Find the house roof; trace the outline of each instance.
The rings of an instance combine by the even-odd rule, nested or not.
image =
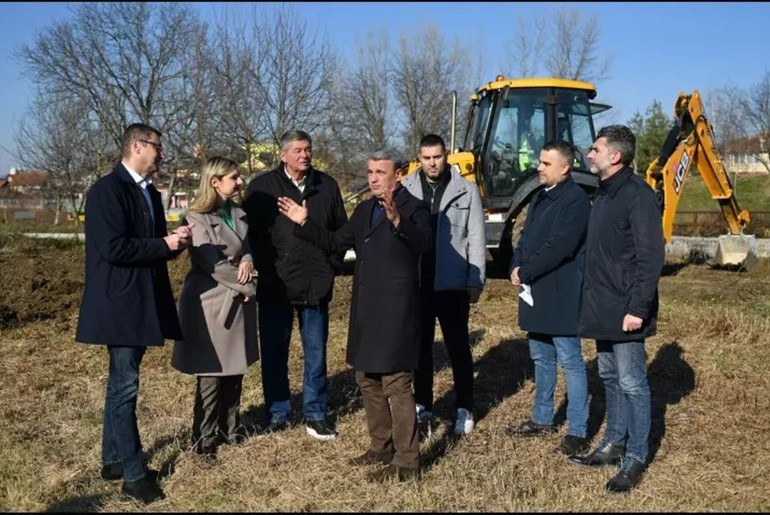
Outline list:
[[[48,176],[47,172],[41,171],[22,171],[9,175],[7,178],[8,183],[13,186],[33,187],[42,185]]]
[[[751,137],[741,138],[728,141],[723,144],[721,150],[725,153],[745,153],[762,152],[762,141],[766,146],[770,138],[770,132],[764,136],[756,135]]]

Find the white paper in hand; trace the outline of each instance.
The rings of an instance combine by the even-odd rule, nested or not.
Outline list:
[[[519,296],[521,297],[523,301],[532,307],[534,306],[533,298],[531,293],[531,289],[530,285],[522,284],[520,290]]]

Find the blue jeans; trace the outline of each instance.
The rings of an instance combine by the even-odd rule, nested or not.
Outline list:
[[[146,347],[130,347],[108,346],[109,360],[109,367],[104,408],[103,438],[102,445],[102,465],[121,463],[124,481],[135,481],[144,477],[146,472],[143,462],[141,443],[137,424],[136,409],[139,381],[139,369]]]
[[[534,362],[536,387],[532,421],[538,424],[549,425],[553,424],[554,412],[554,395],[557,379],[557,363],[561,365],[564,373],[568,398],[567,417],[569,424],[568,434],[582,438],[586,438],[588,415],[588,396],[587,371],[582,355],[580,338],[576,336],[552,336],[534,333],[529,333],[530,355]]]
[[[604,384],[606,399],[606,427],[602,443],[622,444],[626,440],[626,457],[633,458],[646,464],[649,447],[649,437],[651,425],[651,399],[646,370],[646,360],[644,340],[639,341],[617,342],[597,340],[598,368],[599,374]]]
[[[259,325],[264,398],[271,422],[286,422],[291,412],[290,393],[288,374],[289,349],[293,323],[294,311],[297,312],[304,357],[303,394],[303,412],[306,421],[317,421],[325,419],[327,406],[327,382],[326,347],[328,336],[328,304],[317,306],[293,306],[289,304],[271,303],[266,302],[259,305]]]

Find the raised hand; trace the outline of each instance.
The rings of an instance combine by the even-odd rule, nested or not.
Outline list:
[[[297,204],[294,200],[288,197],[278,197],[277,203],[280,213],[299,225],[304,225],[307,219],[308,214],[307,209],[307,201],[303,200],[302,205]]]
[[[393,189],[384,191],[381,198],[381,202],[384,209],[386,218],[397,228],[400,223],[400,214],[397,206],[393,198],[393,194],[398,185],[398,181],[393,185]]]

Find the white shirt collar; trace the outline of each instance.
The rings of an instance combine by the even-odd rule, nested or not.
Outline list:
[[[148,176],[149,177],[144,178],[136,172],[124,162],[122,162],[123,166],[124,166],[131,176],[141,188],[146,189],[147,185],[152,183],[152,179]]]
[[[291,176],[287,170],[285,166],[284,167],[284,172],[287,177],[291,180],[293,184],[299,188],[301,190],[304,188],[307,177],[307,173],[305,174],[304,175],[302,179],[298,181]]]

